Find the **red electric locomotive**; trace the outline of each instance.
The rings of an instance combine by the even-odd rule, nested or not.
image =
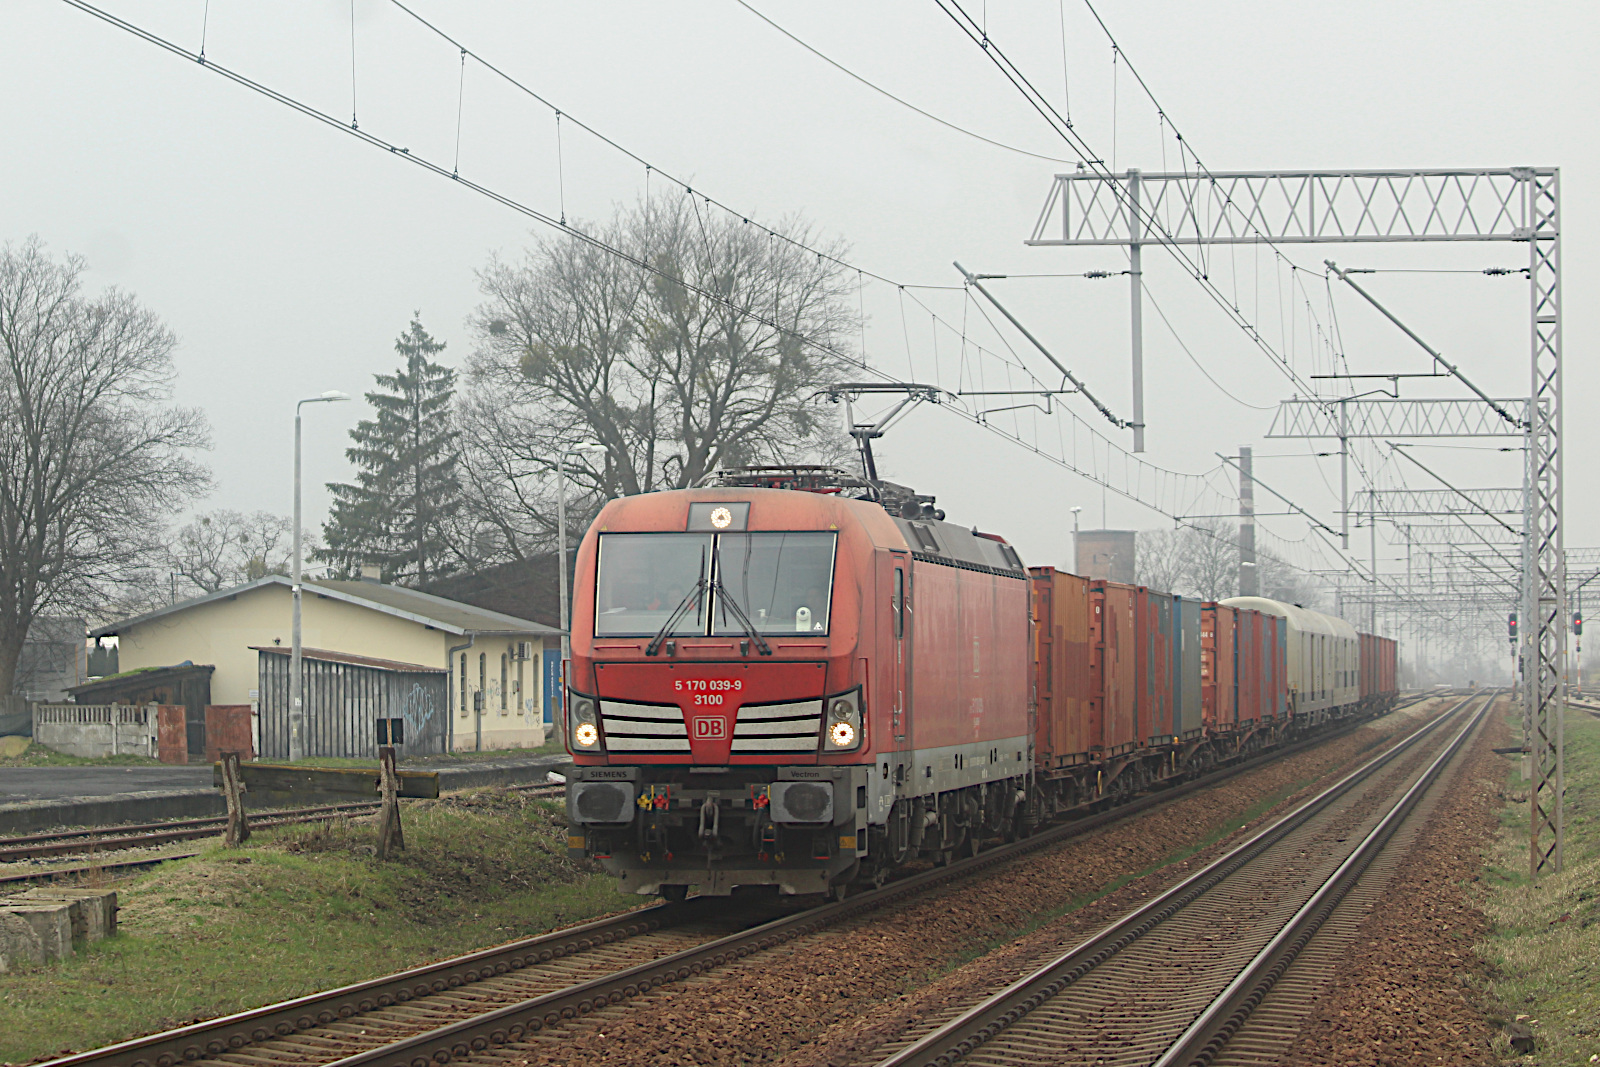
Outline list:
[[[931,500],[897,486],[822,468],[769,468],[722,473],[716,486],[623,498],[605,506],[578,549],[567,710],[568,742],[576,763],[567,788],[571,854],[599,859],[627,891],[681,898],[691,885],[714,895],[745,885],[774,886],[784,893],[826,893],[849,881],[875,882],[914,856],[940,862],[1058,815],[1095,809],[1166,781],[1188,777],[1393,704],[1395,644],[1295,606],[1253,597],[1219,604],[1039,568],[1029,571],[1004,539],[943,521]]]
[[[567,788],[572,854],[598,858],[627,891],[679,897],[691,886],[719,895],[741,885],[777,886],[784,893],[824,892],[845,881],[877,879],[915,853],[946,859],[1021,820],[1030,763],[1030,576],[1004,539],[945,522],[927,498],[877,482],[862,500],[849,495],[867,486],[817,468],[728,473],[716,487],[660,492],[613,501],[603,508],[577,552],[567,715],[575,767]]]

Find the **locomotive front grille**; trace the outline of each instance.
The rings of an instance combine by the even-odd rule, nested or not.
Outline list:
[[[740,707],[735,725],[732,752],[740,754],[787,754],[816,751],[823,712],[823,700],[811,700],[789,703]]]
[[[789,755],[816,752],[825,703],[819,699],[778,704],[746,706],[739,708],[731,742],[731,753],[743,755]],[[607,748],[611,753],[688,754],[692,750],[682,710],[677,705],[655,705],[602,700],[599,707]]]
[[[682,711],[677,705],[649,705],[603,700],[599,704],[607,749],[614,753],[690,753],[690,744]]]

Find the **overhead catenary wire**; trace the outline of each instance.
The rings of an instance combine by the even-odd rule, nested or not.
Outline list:
[[[810,53],[864,86],[886,98],[948,129],[1006,151],[1049,162],[1076,163],[1076,159],[1066,159],[1035,152],[998,141],[940,117],[885,89],[840,63],[788,30],[745,0],[733,1],[776,31]]]
[[[1171,471],[1134,456],[1086,424],[1077,415],[1063,409],[1060,455],[1047,451],[1037,439],[1025,440],[1020,429],[1008,430],[954,404],[948,404],[950,411],[1066,470],[1159,514],[1176,515],[1185,500],[1195,500],[1210,492],[1226,498],[1228,491],[1209,484],[1210,476]],[[591,245],[749,319],[881,377],[888,377],[858,358],[788,328],[762,314],[661,268],[494,188],[461,175],[458,155],[450,169],[404,146],[347,123],[306,102],[265,85],[238,71],[207,61],[202,66],[240,86],[455,183],[572,238]],[[74,8],[179,57],[198,62],[198,54],[83,0],[62,0]],[[464,72],[458,85],[458,137],[464,103]],[[686,195],[713,202],[683,185]],[[470,51],[460,47],[462,72]],[[909,294],[939,324],[939,316]],[[1032,377],[1020,361],[1011,366]],[[861,271],[861,275],[887,281],[883,276]],[[816,254],[840,264],[845,261]],[[1070,449],[1065,429],[1071,429]],[[768,230],[773,238],[784,236]]]
[[[565,113],[550,101],[479,55],[459,40],[417,13],[400,0],[390,0],[394,5],[431,32],[461,51],[463,56],[470,57],[513,86],[555,113],[559,136],[559,125]],[[846,262],[833,255],[792,239],[773,228],[757,222],[773,236],[784,239],[808,252],[847,268],[857,270],[858,277],[865,276],[895,287],[902,295],[905,289],[915,284],[898,281]],[[653,170],[687,191],[691,190],[688,183],[677,179],[646,162],[641,157],[585,124],[566,115],[568,119],[609,146],[646,167],[647,177]],[[772,20],[743,0],[735,0],[793,41],[827,61],[842,72],[865,84],[872,84],[821,52]],[[738,212],[729,206],[697,192],[707,206],[714,206],[749,223],[751,218]],[[1115,424],[1125,428],[1104,406],[1091,396],[1089,398],[1102,413]],[[921,285],[916,288],[954,288]],[[563,190],[562,218],[565,222],[564,194]],[[1094,272],[1088,272],[1085,276],[1102,276]],[[560,144],[558,139],[558,166]],[[1051,157],[1043,157],[1062,162]]]
[[[1146,203],[1134,204],[1106,164],[1011,60],[1001,47],[979,30],[976,23],[957,0],[934,0],[935,4],[972,40],[1053,131],[1083,156],[1083,165],[1109,184],[1114,194],[1140,225],[1156,231],[1167,239],[1153,241],[1183,266],[1224,313],[1245,331],[1247,336],[1289,380],[1308,396],[1316,397],[1316,391],[1292,366],[1286,356],[1275,350],[1212,280],[1206,267],[1189,256]]]
[[[1348,364],[1335,331],[1323,327],[1300,275],[1309,273],[1293,261],[1256,224],[1256,220],[1240,208],[1224,190],[1222,194],[1223,210],[1237,213],[1245,225],[1261,239],[1259,243],[1265,243],[1271,248],[1278,262],[1289,266],[1291,288],[1298,294],[1281,294],[1279,321],[1286,324],[1278,351],[1266,344],[1256,327],[1240,314],[1236,301],[1230,304],[1211,280],[1203,256],[1198,263],[1182,254],[1167,241],[1159,241],[1176,259],[1190,267],[1190,272],[1257,345],[1269,355],[1304,395],[1312,399],[1322,399],[1319,392],[1301,377],[1289,362],[1290,339],[1298,336],[1299,327],[1294,325],[1292,333],[1285,319],[1294,320],[1298,314],[1297,295],[1306,313],[1305,330],[1314,360],[1318,352],[1325,350],[1335,366]],[[1162,107],[1136,67],[1130,62],[1090,0],[1085,3],[1112,46],[1114,75],[1119,63],[1127,63],[1131,75],[1154,106],[1164,130],[1170,124],[1175,140],[1193,159],[1196,178],[1202,181],[1210,173]],[[1116,192],[1118,197],[1143,226],[1147,218],[1152,228],[1171,238],[1155,214],[1128,203],[1124,191],[1111,173],[1107,173],[1094,152],[1063,122],[1058,126],[1052,122],[1052,126],[1084,156],[1087,165]],[[1033,107],[1051,123],[1048,101],[1035,91],[1025,75],[1011,63],[986,32],[980,44],[986,55],[1019,90]],[[958,0],[936,0],[937,5],[972,38],[971,20],[962,9]],[[1358,451],[1348,457],[1369,485],[1374,476]],[[1283,313],[1283,298],[1289,296],[1287,317]],[[1500,273],[1492,267],[1484,273]],[[1258,287],[1260,274],[1258,269],[1255,274]],[[1113,136],[1117,126],[1113,118]]]

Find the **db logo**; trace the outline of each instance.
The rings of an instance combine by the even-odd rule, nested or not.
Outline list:
[[[694,740],[722,740],[727,738],[727,725],[725,720],[719,717],[703,717],[692,720],[692,732]]]

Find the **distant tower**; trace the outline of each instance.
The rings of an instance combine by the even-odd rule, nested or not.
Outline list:
[[[1240,555],[1239,578],[1239,596],[1259,596],[1259,569],[1257,563],[1253,479],[1253,452],[1249,446],[1241,446],[1239,460],[1239,543]]]

